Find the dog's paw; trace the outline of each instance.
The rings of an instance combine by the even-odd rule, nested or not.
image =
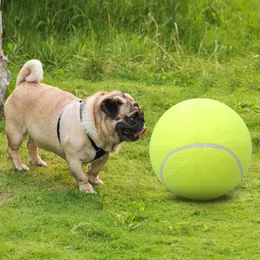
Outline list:
[[[20,171],[28,171],[29,169],[29,167],[25,166],[27,165],[21,164],[21,166],[15,168],[15,170]]]
[[[79,187],[80,191],[84,192],[85,193],[89,193],[94,194],[96,193],[91,184],[90,183],[86,183],[84,184],[80,184]]]
[[[88,179],[91,184],[98,185],[103,185],[104,183],[101,179],[100,180],[98,176],[88,175]]]
[[[40,159],[36,161],[34,161],[30,160],[30,164],[34,166],[38,166],[43,167],[47,166],[47,163]]]

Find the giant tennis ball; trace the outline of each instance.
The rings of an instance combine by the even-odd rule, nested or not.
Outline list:
[[[236,112],[226,105],[220,102],[209,99],[198,98],[184,101],[172,107],[161,116],[154,129],[151,137],[149,150],[152,166],[158,178],[168,190],[182,197],[197,200],[207,200],[217,198],[226,194],[236,187],[247,172],[251,158],[252,150],[252,145],[250,135],[247,127],[242,119]]]

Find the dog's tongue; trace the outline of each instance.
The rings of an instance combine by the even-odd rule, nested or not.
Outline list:
[[[147,129],[145,126],[142,130],[134,134],[137,136],[139,136],[145,133]]]

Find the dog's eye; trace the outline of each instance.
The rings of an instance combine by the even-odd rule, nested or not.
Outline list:
[[[126,122],[130,122],[129,123],[134,121],[134,118],[133,117],[125,116],[124,119]]]
[[[128,116],[125,117],[125,121],[131,123],[135,123],[138,119],[139,117],[137,113],[136,113],[132,114],[132,115],[128,117]]]

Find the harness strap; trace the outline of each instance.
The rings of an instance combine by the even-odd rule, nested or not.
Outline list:
[[[93,139],[92,139],[88,133],[87,134],[88,138],[96,152],[96,154],[93,160],[93,161],[98,159],[100,158],[107,153],[107,152],[103,150],[104,149],[98,147],[95,143]],[[80,120],[82,123],[82,118],[83,104],[83,100],[78,101],[80,102],[80,112],[79,110],[80,116]]]
[[[62,111],[59,117],[57,124],[57,134],[59,142],[60,144],[60,122],[63,111]]]
[[[89,140],[91,143],[96,152],[96,154],[93,160],[92,161],[96,160],[100,158],[107,153],[107,152],[97,146],[94,141],[90,136],[88,133],[86,133],[89,139]],[[61,117],[63,113],[63,111],[62,111],[59,117],[57,124],[57,136],[60,144],[61,139],[60,141],[60,123]],[[79,113],[81,124],[82,122],[82,114],[83,106],[83,102],[82,100],[78,101],[80,102],[80,108]]]

